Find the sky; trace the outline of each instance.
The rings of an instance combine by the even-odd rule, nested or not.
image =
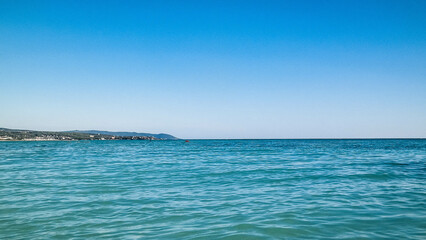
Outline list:
[[[365,1],[231,1],[11,1],[0,0],[0,127],[39,130],[89,130],[132,131],[171,134],[181,138],[359,138],[426,137],[426,1],[401,0]]]

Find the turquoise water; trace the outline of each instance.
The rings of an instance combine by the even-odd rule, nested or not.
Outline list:
[[[180,141],[91,141],[69,142],[0,142],[0,239],[357,239],[426,239],[426,140],[194,140],[187,143]]]

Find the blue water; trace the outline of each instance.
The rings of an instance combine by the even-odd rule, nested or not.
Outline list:
[[[85,141],[63,142],[0,142],[0,239],[426,239],[426,140],[194,140],[187,143],[180,141]]]

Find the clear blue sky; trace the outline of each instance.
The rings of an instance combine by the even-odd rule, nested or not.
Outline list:
[[[0,1],[0,127],[45,130],[91,129],[169,133],[184,138],[257,138],[426,137],[426,1],[249,1],[91,1],[11,1]]]

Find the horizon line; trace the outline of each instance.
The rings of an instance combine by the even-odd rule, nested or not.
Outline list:
[[[329,137],[313,137],[291,138],[182,138],[174,136],[180,140],[426,140],[426,137],[335,137],[337,138]],[[34,130],[15,128],[0,127],[0,129],[18,130],[25,131],[37,131],[56,132],[79,131],[93,131],[116,132],[123,132],[144,133],[148,133],[148,132],[140,132],[133,130],[98,130],[94,129],[86,130],[76,130],[78,129],[70,130]],[[154,133],[156,134],[166,134],[175,136],[169,133],[162,132],[160,133]],[[154,134],[150,132],[148,134]]]
[[[344,138],[183,138],[180,140],[426,140],[426,137],[377,137],[367,138],[369,137],[363,138],[348,138],[342,137]]]

